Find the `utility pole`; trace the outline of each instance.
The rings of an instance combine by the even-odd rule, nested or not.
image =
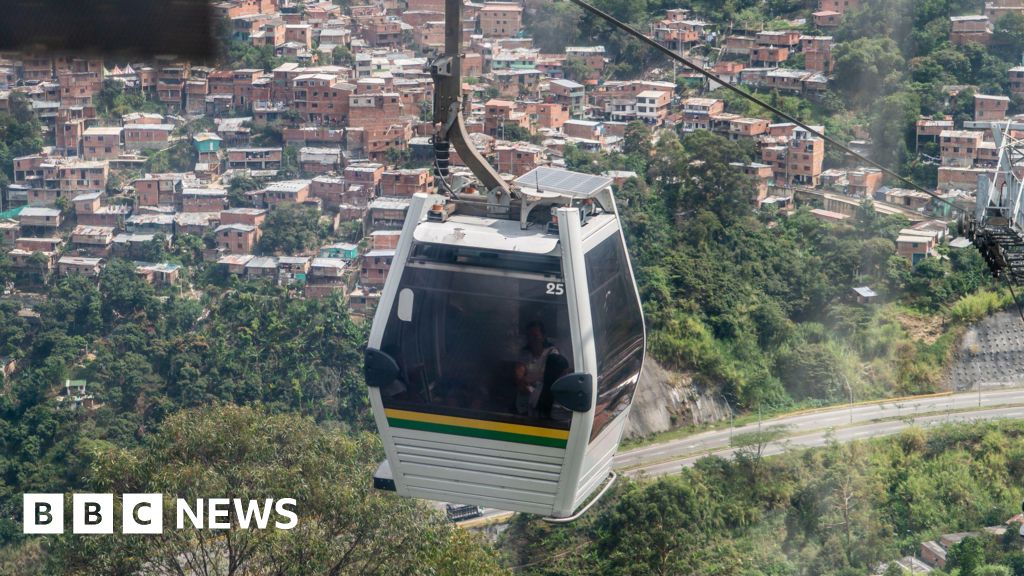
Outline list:
[[[846,378],[846,384],[849,394],[849,422],[852,426],[853,422],[853,415],[854,401],[852,388]]]
[[[732,444],[734,427],[734,411],[731,405],[726,397],[722,394],[721,390],[717,390],[716,392],[719,397],[725,402],[726,407],[729,408],[730,424],[729,435],[730,445]]]

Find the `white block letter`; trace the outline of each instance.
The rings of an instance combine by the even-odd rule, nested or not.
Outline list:
[[[208,525],[209,529],[230,529],[230,520],[223,521],[217,520],[220,518],[229,518],[230,514],[230,500],[226,498],[212,498],[208,500],[208,512],[209,518]]]
[[[49,494],[23,494],[23,534],[63,534],[64,526],[63,513],[64,499],[63,494]]]
[[[126,534],[160,534],[163,530],[163,500],[161,494],[124,494],[122,498],[122,532]]]
[[[292,498],[285,498],[277,501],[275,505],[275,509],[278,515],[289,519],[289,522],[276,522],[275,527],[279,529],[288,530],[294,528],[297,524],[297,515],[294,510],[296,504],[296,500]],[[291,506],[293,510],[290,510],[285,506]]]
[[[73,497],[72,520],[72,532],[78,534],[113,534],[113,520],[114,510],[112,494],[81,494],[75,493]]]
[[[203,506],[203,498],[197,499],[195,512],[190,508],[188,502],[184,499],[179,498],[176,503],[177,515],[176,527],[180,530],[185,528],[184,523],[184,517],[187,515],[195,529],[202,529],[204,525]]]

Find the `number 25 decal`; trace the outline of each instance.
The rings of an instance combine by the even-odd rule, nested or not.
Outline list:
[[[546,288],[546,293],[550,295],[563,295],[565,292],[563,283],[547,283]]]

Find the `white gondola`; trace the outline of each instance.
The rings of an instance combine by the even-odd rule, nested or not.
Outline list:
[[[608,178],[540,167],[516,181],[525,201],[549,208],[539,211],[542,221],[460,213],[460,203],[446,219],[431,219],[430,209],[452,204],[442,197],[418,195],[413,200],[371,330],[366,366],[372,409],[384,444],[394,488],[403,496],[478,505],[560,518],[570,516],[607,479],[635,391],[644,355],[644,329],[640,305]]]
[[[635,392],[644,356],[644,329],[642,313],[609,178],[540,167],[507,184],[469,143],[462,116],[461,55],[461,0],[446,0],[446,52],[430,64],[434,80],[435,172],[442,195],[414,195],[374,319],[366,352],[365,371],[373,413],[387,457],[375,476],[375,487],[393,489],[403,496],[545,515],[552,519],[572,519],[585,511],[597,490],[614,479],[611,466]],[[450,174],[448,163],[450,145],[470,169],[471,178]]]

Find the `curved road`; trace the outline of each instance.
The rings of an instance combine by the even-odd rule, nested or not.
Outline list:
[[[932,427],[951,422],[968,422],[1009,418],[1024,419],[1024,388],[1002,388],[983,392],[948,393],[809,410],[764,420],[760,425],[763,430],[780,426],[783,431],[779,439],[764,445],[763,455],[779,454],[789,449],[826,446],[830,438],[840,442],[867,439],[894,434],[910,426]],[[756,432],[759,424],[753,423],[731,429],[710,431],[621,452],[615,457],[614,466],[620,473],[634,477],[653,477],[677,473],[683,467],[691,466],[701,458],[712,455],[730,457],[735,450],[731,445],[731,437],[738,434]],[[483,516],[460,524],[468,528],[506,521],[513,513],[486,508]]]
[[[933,426],[948,422],[960,422],[1006,418],[1024,418],[1024,389],[996,389],[991,391],[975,392],[922,396],[905,399],[839,406],[791,414],[765,420],[761,424],[762,429],[781,426],[784,431],[780,439],[767,445],[764,454],[777,454],[791,447],[812,447],[826,445],[829,435],[840,442],[891,435],[911,425]],[[710,455],[731,455],[733,451],[730,440],[732,434],[756,432],[759,424],[754,423],[732,429],[716,430],[622,452],[615,457],[615,468],[631,476],[655,476],[677,472],[681,466],[689,466],[702,457]]]

